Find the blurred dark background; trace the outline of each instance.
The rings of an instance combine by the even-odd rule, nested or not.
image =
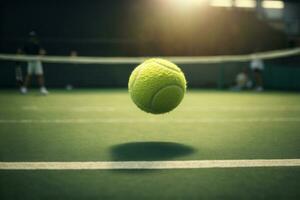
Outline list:
[[[85,1],[81,0],[71,1],[45,0],[41,1],[31,0],[24,1],[16,0],[2,0],[0,10],[1,15],[0,32],[1,52],[15,53],[17,47],[22,45],[26,39],[27,34],[33,29],[37,32],[48,54],[60,55],[69,53],[70,49],[76,49],[80,55],[111,56],[143,56],[186,55],[190,56],[197,55],[214,55],[250,53],[255,50],[267,50],[283,48],[297,45],[299,38],[299,24],[300,12],[299,1],[285,1],[285,8],[281,10],[275,9],[263,10],[258,7],[250,9],[213,7],[202,5],[192,5],[188,8],[181,8],[185,5],[176,5],[176,0],[121,0],[117,1],[93,0]]]
[[[208,1],[204,0],[202,5],[187,5],[179,4],[179,0],[115,0],[107,1],[91,0],[87,1],[79,0],[73,1],[45,0],[41,1],[33,0],[1,0],[0,5],[0,53],[15,53],[17,48],[22,47],[27,38],[28,33],[33,30],[37,33],[48,55],[70,55],[71,50],[76,50],[81,56],[195,56],[241,54],[247,54],[256,51],[263,51],[288,48],[299,46],[300,26],[300,3],[296,0],[285,0],[284,9],[267,9],[262,7],[261,1],[257,0],[256,8],[222,7],[207,6]],[[60,64],[45,64],[45,73],[48,86],[59,87],[69,83],[80,86],[125,87],[130,73],[134,66],[123,65],[125,66],[90,65],[87,71],[87,66]],[[296,79],[299,72],[299,58],[295,57],[287,59],[279,59],[266,62],[267,70],[269,66],[274,68],[266,74],[267,83],[267,87],[277,89],[283,88],[294,89],[300,88],[300,82],[296,80],[283,86],[285,82]],[[191,87],[213,87],[220,86],[220,66],[212,64],[208,65],[182,65]],[[12,63],[1,61],[2,69],[0,80],[0,86],[9,87],[14,86],[14,76],[11,67]],[[225,76],[221,83],[222,87],[229,86],[232,82],[237,71],[249,63],[223,63],[228,66],[224,72]]]

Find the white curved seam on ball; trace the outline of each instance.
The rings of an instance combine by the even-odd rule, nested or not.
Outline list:
[[[136,81],[139,77],[141,73],[141,69],[142,71],[144,67],[145,68],[146,65],[143,63],[142,63],[139,70],[137,71],[137,75],[136,76],[133,80],[133,83],[131,85],[131,90],[133,90],[135,86]],[[143,110],[142,108],[146,107],[142,105],[137,101],[134,101],[137,106]]]
[[[181,71],[176,69],[175,67],[175,69],[170,67],[169,66],[157,61],[158,60],[154,60],[154,62],[165,68],[170,69],[168,70],[174,71],[181,74],[182,72]]]
[[[167,88],[168,87],[175,86],[179,88],[180,88],[180,91],[181,89],[183,93],[184,91],[184,90],[180,85],[176,84],[169,84],[171,85],[164,86],[159,89],[155,92],[151,98],[150,103],[150,110],[152,110],[153,106],[153,101],[156,95],[163,89]]]
[[[137,74],[133,81],[131,88],[132,90],[134,88],[136,81],[139,77],[140,75],[141,70],[146,66],[144,65],[143,63],[141,67],[137,72]]]

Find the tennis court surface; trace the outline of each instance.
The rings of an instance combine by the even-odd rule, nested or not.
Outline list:
[[[241,93],[212,90],[190,90],[180,106],[173,112],[162,115],[150,115],[139,110],[132,102],[126,90],[75,90],[70,91],[58,90],[50,90],[51,95],[43,96],[34,90],[23,96],[12,90],[1,90],[0,95],[0,199],[207,199],[299,199],[300,161],[300,94],[290,92],[269,92],[259,93],[250,91]]]

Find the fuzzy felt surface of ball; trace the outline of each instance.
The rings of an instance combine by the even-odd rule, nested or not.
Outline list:
[[[173,63],[167,60],[158,58],[152,58],[145,61],[134,69],[129,79],[128,86],[129,91],[131,98],[136,105],[142,110],[146,112],[156,114],[160,114],[169,112],[178,106],[182,100],[186,91],[186,81],[185,77],[183,73],[179,67]]]

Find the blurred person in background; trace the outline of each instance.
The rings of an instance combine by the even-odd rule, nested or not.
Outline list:
[[[27,74],[25,78],[24,84],[20,89],[22,94],[26,94],[28,91],[28,86],[31,80],[33,74],[37,76],[39,87],[40,85],[40,92],[45,95],[49,93],[48,92],[45,86],[44,76],[43,73],[43,69],[41,61],[37,60],[31,60],[33,61],[28,61],[27,66]],[[31,31],[29,34],[29,38],[23,48],[23,52],[27,55],[37,56],[38,55],[44,55],[46,54],[45,50],[41,47],[39,40],[35,32]]]
[[[249,77],[248,68],[246,67],[239,73],[238,73],[235,80],[236,84],[235,86],[231,88],[231,90],[236,91],[240,91],[242,90],[251,88],[252,84],[252,82]]]
[[[250,67],[253,72],[255,86],[255,90],[260,92],[264,90],[263,85],[263,80],[262,73],[264,69],[264,64],[263,60],[262,60],[258,58],[253,58],[251,62],[250,63]]]
[[[78,56],[78,52],[75,50],[71,50],[70,53],[70,57],[72,58],[76,58]],[[73,87],[72,83],[68,82],[70,83],[67,83],[66,88],[66,90],[70,91],[71,89],[72,91]],[[75,63],[72,64],[74,69],[75,66],[75,68],[79,65]]]
[[[72,57],[77,57],[78,56],[78,52],[75,50],[71,50],[70,55]]]
[[[16,68],[15,66],[15,72],[16,82],[18,87],[22,87],[24,83],[23,82],[22,64],[20,61],[16,61],[15,64]],[[17,55],[21,55],[22,53],[22,49],[20,48],[18,48],[16,53]]]

